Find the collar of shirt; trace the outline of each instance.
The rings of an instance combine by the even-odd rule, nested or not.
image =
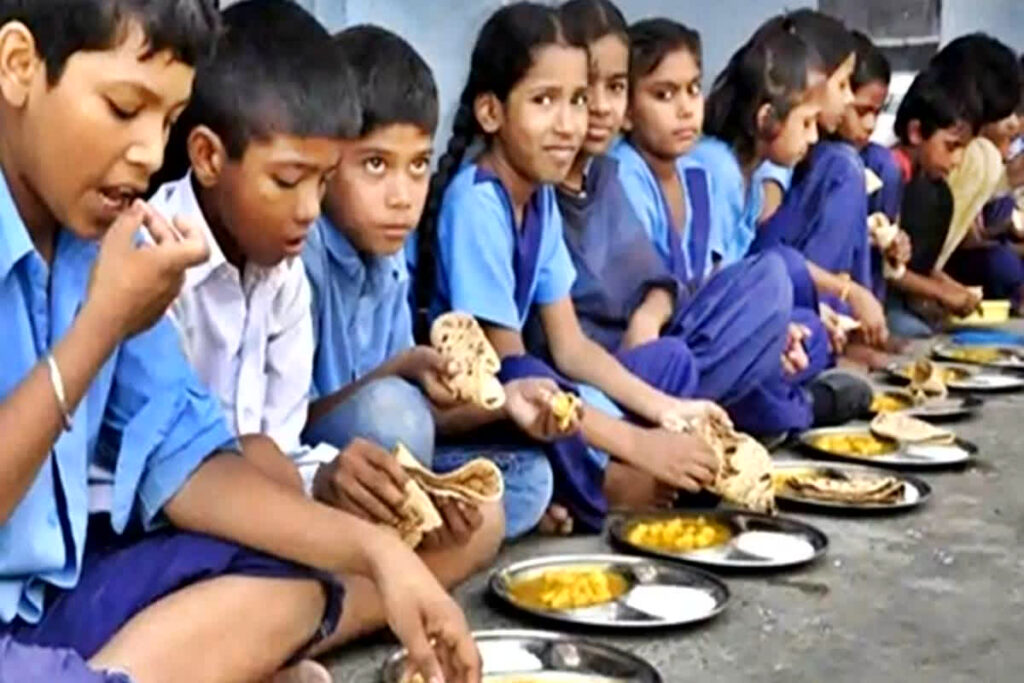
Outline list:
[[[325,243],[330,259],[339,266],[352,281],[360,284],[360,290],[368,285],[374,292],[391,284],[400,282],[408,277],[407,270],[404,263],[404,250],[393,255],[383,256],[363,256],[339,228],[327,217],[323,215],[318,220],[324,227],[323,234]]]
[[[14,202],[9,186],[4,175],[0,172],[0,227],[2,227],[2,239],[0,239],[0,280],[4,280],[19,261],[34,250],[34,246]]]
[[[226,257],[201,209],[194,189],[191,171],[179,180],[168,183],[160,187],[151,202],[170,221],[176,216],[186,217],[201,229],[209,248],[209,257],[206,262],[188,269],[184,286],[185,290],[195,289],[214,276],[233,277],[248,292],[254,283],[266,280],[278,280],[284,277],[294,259],[289,258],[276,265],[269,268],[252,264],[246,264],[244,275],[240,275],[237,268],[227,261]]]

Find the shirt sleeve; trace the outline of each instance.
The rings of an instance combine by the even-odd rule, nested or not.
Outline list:
[[[820,198],[820,204],[813,219],[820,223],[810,236],[803,250],[808,259],[826,268],[835,263],[849,263],[850,276],[859,283],[870,287],[870,261],[867,243],[867,198],[863,168],[844,157],[836,157],[829,163],[828,176]]]
[[[155,526],[164,504],[178,492],[192,474],[210,455],[219,450],[237,450],[237,444],[226,423],[219,402],[200,383],[181,351],[176,333],[168,319],[164,318],[153,327],[122,344],[116,356],[112,385],[98,439],[97,450],[115,454],[112,520],[115,529],[121,532],[136,513],[146,527]]]
[[[272,438],[284,453],[293,454],[299,451],[301,434],[307,421],[310,388],[312,377],[314,346],[310,287],[301,261],[295,261],[287,272],[287,282],[278,294],[273,304],[273,326],[268,341],[265,370],[267,378],[263,415],[261,425],[263,433]]]
[[[448,286],[451,308],[509,329],[520,330],[521,324],[515,299],[515,278],[512,259],[513,237],[507,213],[500,200],[484,182],[466,190],[453,186],[444,200],[438,221],[438,239],[443,275]]]
[[[534,299],[538,305],[547,305],[568,297],[576,277],[576,272],[567,246],[564,239],[563,219],[552,197],[547,209],[549,219],[545,223],[542,238],[545,247],[542,253],[542,260],[539,266],[537,287]]]

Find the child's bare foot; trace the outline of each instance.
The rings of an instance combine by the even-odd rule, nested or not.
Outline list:
[[[557,504],[553,504],[547,509],[538,526],[538,530],[541,534],[553,536],[567,536],[572,534],[574,525],[573,519],[566,508]]]
[[[268,683],[333,683],[333,677],[326,668],[314,660],[306,659],[293,666],[278,672]]]
[[[677,497],[677,490],[667,484],[660,482],[653,476],[630,465],[613,461],[607,466],[604,486],[604,490],[610,509],[621,509],[636,510],[654,508],[667,508],[674,504]]]

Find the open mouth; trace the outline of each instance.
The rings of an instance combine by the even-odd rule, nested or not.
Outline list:
[[[110,186],[99,189],[99,194],[104,204],[104,208],[110,211],[119,213],[127,210],[135,200],[142,196],[142,191],[134,187],[125,185],[118,186]]]

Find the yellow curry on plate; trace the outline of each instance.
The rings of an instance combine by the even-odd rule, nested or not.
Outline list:
[[[820,436],[813,440],[813,445],[817,448],[832,454],[862,457],[872,457],[890,454],[898,451],[898,446],[895,442],[879,438],[871,434],[863,433],[837,433]]]
[[[625,577],[604,567],[594,566],[546,570],[537,574],[517,579],[510,583],[508,590],[513,601],[520,606],[549,611],[560,611],[585,608],[615,601],[628,591],[629,585]]]
[[[701,517],[681,517],[659,521],[637,523],[626,533],[627,540],[634,545],[659,551],[676,552],[688,552],[720,545],[730,540],[732,533],[728,527],[718,522]]]
[[[892,393],[875,394],[870,410],[872,413],[895,412],[906,410],[911,407],[913,403],[910,397]]]

